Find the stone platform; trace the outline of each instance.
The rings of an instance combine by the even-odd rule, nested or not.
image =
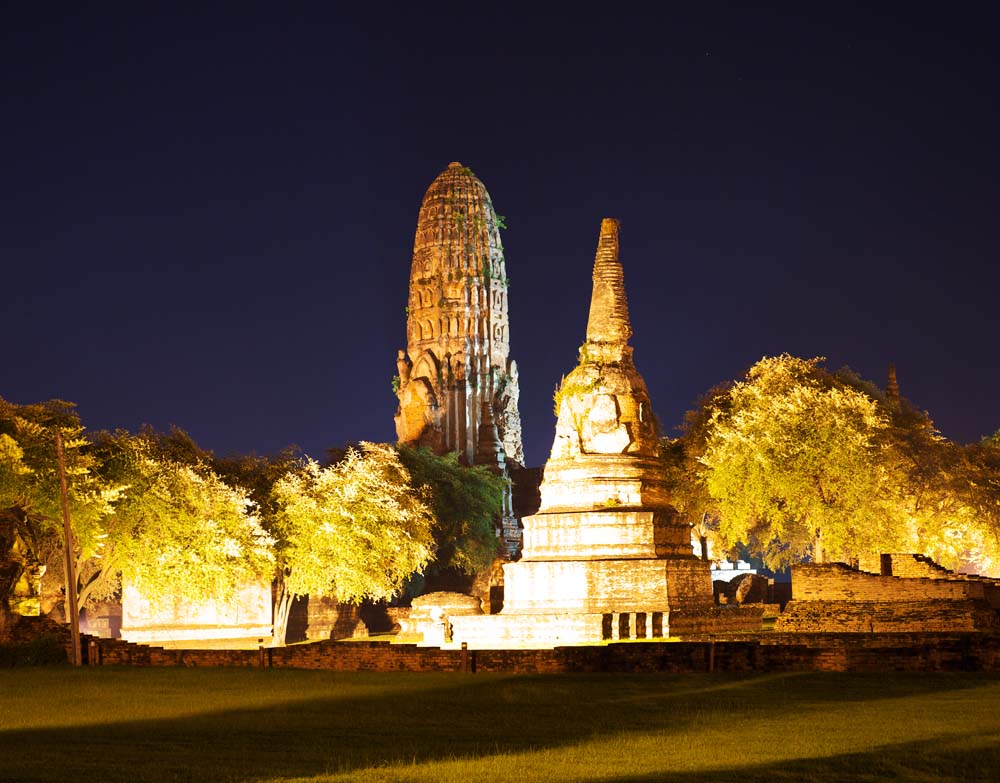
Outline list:
[[[597,510],[545,511],[524,519],[525,529],[522,537],[524,553],[520,562],[551,560],[597,559],[603,558],[630,559],[678,557],[686,559],[692,557],[689,526],[675,524],[676,514],[671,510],[660,508],[635,508],[605,507]]]
[[[753,633],[760,630],[764,607],[719,607],[710,604],[699,608],[668,609],[664,611],[575,612],[510,614],[450,617],[451,639],[454,645],[465,643],[469,649],[538,648],[628,640],[651,640],[720,633]]]
[[[646,559],[626,558],[606,559],[525,561],[504,565],[505,589],[503,618],[513,614],[529,614],[559,612],[608,613],[668,611],[672,608],[713,606],[711,579],[708,564],[693,557],[684,559],[676,558]]]

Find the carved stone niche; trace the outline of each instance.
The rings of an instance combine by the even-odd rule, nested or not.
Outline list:
[[[426,431],[435,427],[435,412],[438,408],[438,402],[428,379],[424,377],[413,378],[401,389],[399,410],[396,419],[397,436],[400,442],[409,443],[419,442],[425,439]]]
[[[609,454],[623,454],[632,442],[628,428],[620,421],[620,410],[616,396],[609,394],[596,394],[592,396],[592,404],[582,423],[581,440],[582,449],[586,453]]]

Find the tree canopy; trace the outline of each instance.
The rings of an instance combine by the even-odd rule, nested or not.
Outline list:
[[[275,635],[283,639],[291,600],[301,595],[330,595],[344,601],[388,598],[398,592],[406,578],[426,565],[433,554],[433,518],[424,489],[415,488],[394,447],[384,444],[361,443],[360,450],[349,449],[343,459],[327,468],[308,458],[277,481],[272,488],[277,507],[274,529],[280,573],[279,597],[276,604]]]
[[[970,562],[985,566],[996,558],[996,499],[989,494],[997,475],[991,465],[991,445],[963,448],[941,437],[928,416],[899,397],[890,397],[846,368],[832,374],[817,360],[784,355],[763,359],[750,368],[745,378],[706,397],[696,412],[688,415],[688,429],[679,441],[667,444],[668,465],[678,488],[679,505],[690,514],[697,507],[717,515],[719,540],[727,548],[743,545],[776,568],[804,558],[848,560],[859,555],[884,551],[922,551],[951,567]]]
[[[193,453],[186,454],[163,448],[163,441],[147,432],[136,436],[123,432],[97,434],[93,448],[100,476],[121,489],[105,521],[99,572],[92,573],[80,592],[83,597],[90,589],[96,597],[110,596],[124,580],[154,603],[173,597],[190,600],[219,599],[229,596],[243,583],[263,576],[270,577],[274,561],[271,539],[261,525],[256,506],[244,490],[226,484],[216,472]],[[96,564],[83,567],[81,582]]]
[[[153,603],[172,598],[195,600],[224,598],[250,579],[276,579],[276,630],[283,635],[290,599],[307,594],[336,596],[339,600],[384,599],[396,594],[411,574],[424,569],[437,551],[437,565],[475,573],[489,567],[498,549],[493,523],[502,505],[503,480],[483,469],[461,467],[454,456],[439,457],[425,451],[368,443],[346,450],[335,464],[324,468],[291,448],[274,457],[242,455],[220,458],[201,448],[183,430],[98,433],[87,436],[73,404],[59,401],[23,406],[0,400],[0,525],[19,534],[49,567],[46,582],[63,576],[59,483],[53,438],[56,427],[63,434],[69,477],[70,509],[75,538],[74,557],[82,606],[117,595],[127,582]]]
[[[470,575],[482,572],[490,567],[500,551],[501,542],[496,533],[496,521],[501,514],[505,480],[481,466],[466,467],[460,464],[455,453],[439,456],[427,449],[397,446],[400,459],[409,472],[414,486],[423,487],[434,517],[433,534],[437,553],[428,570],[454,569]]]
[[[785,564],[787,559],[815,551],[819,543],[835,557],[879,546],[887,534],[882,525],[885,520],[885,475],[878,436],[888,426],[871,398],[834,381],[819,370],[817,360],[806,361],[784,356],[759,362],[729,391],[729,406],[713,413],[702,459],[707,492],[719,502],[721,536],[728,541],[743,541],[773,564]]]
[[[54,437],[57,430],[62,436],[68,482],[68,503],[74,528],[74,559],[82,560],[98,556],[104,537],[103,524],[120,494],[119,488],[102,482],[94,472],[95,458],[88,450],[89,442],[83,435],[83,427],[73,404],[60,400],[18,406],[0,398],[0,526],[5,534],[0,538],[6,547],[15,533],[30,547],[33,558],[48,567],[48,578],[62,582],[65,569],[62,563],[63,541],[59,474]],[[8,585],[0,585],[0,602],[4,599]]]

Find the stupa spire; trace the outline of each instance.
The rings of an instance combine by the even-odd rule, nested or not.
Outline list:
[[[633,334],[630,322],[624,284],[623,270],[619,258],[619,221],[612,218],[603,218],[593,271],[593,289],[587,329],[587,342],[626,344]]]

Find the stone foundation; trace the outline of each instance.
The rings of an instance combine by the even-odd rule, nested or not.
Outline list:
[[[584,511],[539,513],[524,520],[524,560],[561,560],[615,558],[693,557],[689,541],[689,526],[674,524],[675,514],[667,510],[602,509],[598,512]]]
[[[575,612],[594,613],[665,610],[685,606],[709,606],[713,603],[711,579],[708,564],[693,557],[682,559],[642,559],[521,561],[504,565],[505,580],[504,615],[528,613]]]
[[[327,596],[306,596],[305,601],[306,622],[303,632],[305,638],[311,641],[330,639],[364,638],[368,636],[368,629],[360,615],[360,608],[357,604],[344,603]]]
[[[123,609],[121,601],[110,599],[102,602],[95,602],[81,611],[80,624],[80,632],[109,639],[120,638],[123,618]]]
[[[728,633],[754,633],[761,629],[764,607],[720,607],[708,606],[703,608],[679,609],[663,611],[632,611],[592,613],[545,613],[455,617],[449,618],[451,629],[451,641],[455,644],[465,643],[471,649],[488,649],[536,647],[547,648],[565,645],[600,643],[610,641],[679,638],[689,635]]]
[[[723,640],[708,638],[670,642],[636,642],[543,649],[441,649],[380,642],[321,642],[262,650],[170,650],[103,639],[84,639],[85,662],[90,665],[289,668],[346,671],[433,671],[471,674],[477,672],[530,673],[656,673],[852,671],[857,672],[917,671],[926,672],[1000,671],[1000,635],[976,633],[920,634],[787,634],[765,633]]]

